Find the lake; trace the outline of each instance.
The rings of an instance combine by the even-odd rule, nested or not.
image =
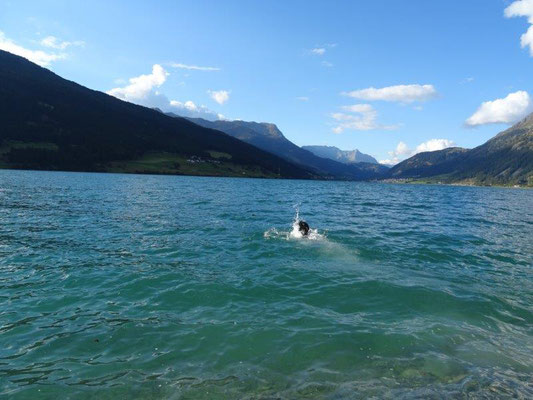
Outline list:
[[[87,398],[96,399],[136,398],[141,399],[299,399],[404,398],[507,397],[533,397],[533,191],[517,189],[315,181],[266,180],[1,170],[0,183],[0,398],[27,399]],[[310,239],[290,235],[296,212],[316,230]]]

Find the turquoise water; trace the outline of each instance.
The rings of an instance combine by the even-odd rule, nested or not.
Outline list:
[[[529,190],[463,187],[390,185],[369,183],[290,181],[18,171],[0,171],[0,397],[18,399],[112,399],[123,398],[154,399],[298,399],[506,397],[531,398],[533,394],[533,192]],[[300,215],[317,231],[312,240],[294,238],[289,235],[298,204]]]

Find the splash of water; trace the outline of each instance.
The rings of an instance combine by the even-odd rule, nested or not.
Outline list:
[[[275,228],[271,228],[265,232],[263,236],[268,239],[273,238],[283,238],[287,240],[295,239],[308,240],[325,240],[326,238],[325,234],[318,233],[318,229],[310,229],[307,235],[303,235],[299,228],[300,215],[299,214],[299,203],[294,206],[295,210],[295,215],[292,223],[292,227],[291,231],[280,231]]]

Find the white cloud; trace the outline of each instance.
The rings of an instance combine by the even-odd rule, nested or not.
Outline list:
[[[6,37],[4,33],[0,30],[0,49],[25,58],[32,62],[44,67],[49,65],[53,62],[62,59],[66,58],[66,54],[61,54],[49,53],[44,51],[38,50],[33,50],[27,49],[15,43],[10,39]]]
[[[323,44],[320,44],[308,51],[309,54],[313,55],[322,56],[326,53],[327,49],[331,49],[336,47],[339,45],[336,43],[327,43]]]
[[[322,66],[330,68],[334,66],[331,62],[326,61],[322,61]]]
[[[397,146],[395,150],[391,153],[394,155],[408,155],[412,153],[412,149],[411,151],[408,146],[404,142],[400,141]]]
[[[326,50],[325,48],[321,47],[317,48],[314,48],[310,51],[312,55],[317,55],[321,56],[325,54]]]
[[[225,90],[221,90],[219,91],[208,91],[209,94],[211,98],[219,104],[222,105],[229,100],[229,92]]]
[[[120,99],[136,103],[137,102],[144,100],[151,94],[154,88],[159,87],[165,82],[168,75],[168,72],[159,64],[153,65],[151,74],[142,75],[129,79],[129,85],[123,87],[110,89],[107,93]]]
[[[527,46],[531,47],[530,48],[530,54],[533,58],[533,25],[531,26],[530,26],[526,33],[524,33],[521,37],[521,45],[523,49]]]
[[[397,158],[382,159],[378,161],[380,165],[381,164],[391,166],[393,166],[399,163],[400,162],[399,158],[395,157]]]
[[[174,63],[170,65],[175,68],[182,69],[190,70],[205,71],[220,71],[220,68],[216,67],[206,67],[194,65],[190,65],[181,63]]]
[[[169,100],[167,96],[155,90],[164,84],[169,74],[160,64],[153,65],[151,74],[142,75],[129,79],[129,84],[123,87],[111,89],[107,93],[120,99],[148,107],[154,108],[156,107],[165,112],[173,112],[180,116],[189,117],[196,117],[214,120],[223,118],[223,116],[212,111],[204,106],[199,106],[191,101],[182,102],[175,100]]]
[[[62,41],[57,38],[53,36],[48,36],[39,41],[42,46],[51,48],[59,50],[64,50],[70,46],[83,46],[85,43],[82,41],[73,41],[75,42]]]
[[[351,97],[368,101],[384,101],[406,103],[411,103],[417,101],[427,101],[437,96],[437,92],[433,85],[426,85],[412,84],[410,85],[399,85],[380,88],[376,88],[372,87],[364,89],[343,93],[345,95]]]
[[[504,98],[497,99],[492,101],[483,102],[476,112],[466,120],[465,124],[470,127],[488,124],[502,123],[507,124],[515,123],[532,111],[533,111],[533,102],[527,91],[519,91],[510,94]]]
[[[309,101],[309,97],[305,96],[299,96],[301,97],[296,97],[297,100],[305,102]]]
[[[533,0],[517,0],[512,3],[504,10],[504,14],[506,18],[519,17],[526,17],[531,25],[527,31],[521,37],[521,45],[523,49],[529,46],[530,54],[533,58]]]
[[[347,112],[341,113],[334,113],[330,116],[339,123],[333,128],[333,132],[339,134],[346,130],[373,130],[380,129],[391,130],[397,128],[394,126],[388,126],[377,123],[378,112],[370,105],[368,104],[357,104],[349,106],[343,106],[342,109]]]
[[[452,141],[447,139],[431,139],[428,141],[420,144],[416,148],[413,154],[417,154],[423,152],[428,152],[446,149],[447,148],[452,147],[456,144]]]
[[[197,118],[202,118],[210,120],[225,119],[225,118],[222,114],[218,114],[203,105],[199,106],[191,101],[187,101],[183,103],[175,100],[171,100],[170,103],[170,109],[166,109],[167,111],[171,111],[177,114],[184,117]]]
[[[431,139],[418,145],[414,150],[408,147],[408,145],[401,140],[393,151],[388,152],[390,158],[378,161],[382,164],[394,165],[402,161],[407,158],[411,157],[416,154],[423,152],[442,150],[456,145],[453,141],[446,139]]]
[[[404,158],[407,156],[411,155],[412,151],[404,142],[400,141],[396,147],[393,151],[389,151],[388,153],[390,157],[389,159],[380,160],[379,162],[382,164],[392,165],[396,164],[400,162],[400,157]]]

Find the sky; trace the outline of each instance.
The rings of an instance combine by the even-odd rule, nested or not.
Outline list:
[[[436,150],[451,146],[476,147],[533,111],[533,0],[379,0],[318,1],[306,0],[142,1],[0,0],[0,49],[24,56],[65,78],[125,100],[182,115],[275,123],[288,139],[299,145],[330,145],[349,150],[357,148],[385,163],[396,163],[418,152]]]

